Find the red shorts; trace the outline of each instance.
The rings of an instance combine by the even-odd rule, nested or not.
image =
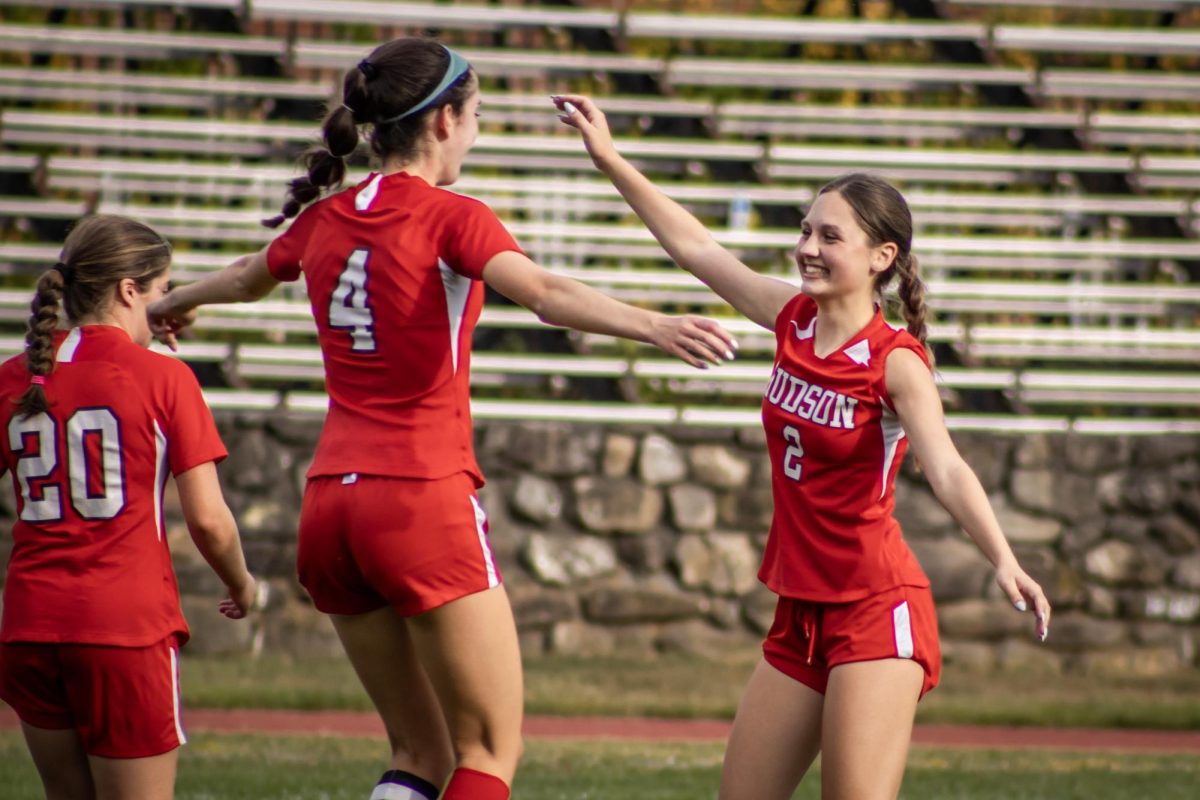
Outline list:
[[[87,754],[107,758],[142,758],[168,753],[187,741],[181,724],[178,667],[178,647],[174,635],[149,647],[125,647],[79,644],[16,642],[0,644],[0,698],[12,706],[22,721],[34,727],[52,730],[76,730]]]
[[[941,658],[932,593],[928,587],[901,586],[849,603],[817,603],[782,597],[778,601],[774,621],[763,645],[764,659],[779,671],[821,693],[825,693],[830,671],[838,665],[854,662],[895,658],[910,659],[921,665],[925,673],[921,696],[938,684],[941,668]]]
[[[500,585],[501,577],[487,537],[487,518],[475,494],[475,482],[464,472],[443,479],[427,480],[364,475],[315,477],[307,483],[302,506],[298,550],[298,577],[319,610],[331,614],[349,615],[369,612],[390,605],[403,616],[414,616],[456,599]]]

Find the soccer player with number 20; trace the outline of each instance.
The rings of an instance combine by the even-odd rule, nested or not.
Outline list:
[[[127,218],[99,215],[79,221],[65,241],[60,262],[39,278],[25,352],[0,365],[0,419],[4,426],[0,463],[11,474],[18,505],[0,625],[0,696],[15,709],[48,798],[110,797],[169,800],[173,793],[178,747],[186,741],[179,713],[178,650],[189,637],[163,527],[163,493],[168,475],[174,475],[185,521],[198,548],[229,591],[218,610],[232,619],[244,617],[257,597],[256,582],[247,571],[235,522],[222,496],[215,465],[227,455],[193,373],[183,362],[147,350],[151,335],[145,308],[167,291],[172,249],[154,230]],[[58,331],[60,308],[74,327]]]

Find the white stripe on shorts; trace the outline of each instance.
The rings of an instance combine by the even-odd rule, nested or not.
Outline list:
[[[187,738],[182,727],[180,712],[180,701],[181,697],[178,677],[179,675],[178,654],[177,647],[173,645],[169,647],[171,665],[171,679],[173,702],[173,716],[179,745],[186,744]]]
[[[477,533],[481,547],[488,578],[488,587],[493,588],[499,585],[499,579],[490,545],[486,536],[487,520],[486,513],[474,495],[470,499],[474,509]]]
[[[914,654],[914,650],[908,601],[904,601],[893,609],[893,626],[897,657],[911,659]]]

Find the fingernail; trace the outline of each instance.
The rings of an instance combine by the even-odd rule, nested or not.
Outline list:
[[[727,349],[725,352],[726,358],[729,360],[733,360],[735,357],[732,351]]]
[[[1043,630],[1039,637],[1041,642],[1045,642],[1046,639],[1048,635],[1048,628]]]
[[[1017,610],[1023,612],[1027,611],[1027,605],[1024,600],[1020,600],[1014,604]]]
[[[570,115],[576,114],[578,110],[570,101],[564,101],[563,106],[564,110]]]
[[[730,339],[732,347],[736,350],[740,348],[740,346],[737,340],[735,339]]]

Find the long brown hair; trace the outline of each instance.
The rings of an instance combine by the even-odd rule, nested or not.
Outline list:
[[[26,365],[31,377],[39,377],[42,381],[33,381],[17,402],[18,412],[23,418],[49,409],[43,385],[45,378],[53,372],[55,365],[53,338],[63,309],[70,323],[77,323],[103,309],[113,296],[113,291],[122,279],[133,279],[141,292],[148,291],[152,282],[170,266],[172,247],[162,236],[144,224],[124,217],[112,215],[93,215],[76,224],[66,239],[57,263],[39,277],[32,303],[26,342]]]
[[[895,276],[899,278],[898,293],[902,313],[907,325],[907,329],[924,347],[932,362],[933,355],[927,342],[928,333],[926,321],[927,309],[925,302],[926,288],[920,277],[917,257],[911,253],[913,226],[911,212],[902,194],[883,178],[867,173],[851,173],[837,178],[824,186],[818,194],[837,192],[847,202],[872,244],[876,246],[888,242],[896,244],[897,253],[891,265],[876,276],[874,288],[882,303],[884,290]]]
[[[416,154],[425,123],[431,112],[449,104],[458,115],[477,84],[471,68],[448,87],[424,110],[399,120],[392,119],[415,106],[438,86],[452,61],[445,47],[430,38],[406,37],[388,41],[344,74],[341,102],[330,105],[322,122],[322,143],[310,148],[300,160],[308,174],[290,181],[287,199],[279,215],[263,221],[264,226],[275,228],[320,196],[323,190],[340,184],[346,175],[345,159],[354,153],[359,143],[359,126],[369,126],[368,141],[375,156],[382,161],[394,158],[408,162]]]

